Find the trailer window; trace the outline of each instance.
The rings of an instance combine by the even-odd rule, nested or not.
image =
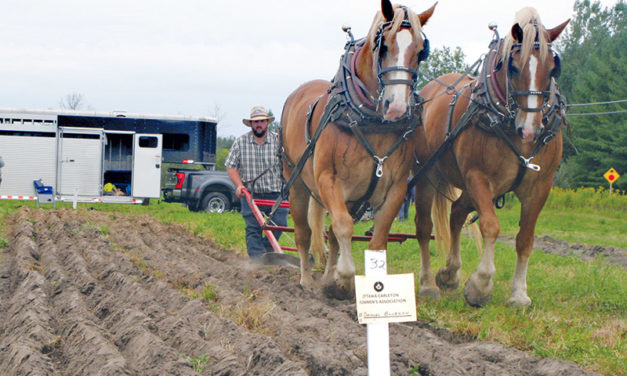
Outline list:
[[[4,131],[0,131],[0,136],[18,136],[37,137],[56,137],[55,133],[34,132],[14,131],[6,131],[2,130]]]
[[[140,136],[139,141],[139,145],[140,147],[151,148],[157,148],[158,146],[158,139],[157,137],[149,136]]]
[[[189,151],[189,141],[190,137],[189,134],[185,134],[163,133],[163,150],[180,151]]]

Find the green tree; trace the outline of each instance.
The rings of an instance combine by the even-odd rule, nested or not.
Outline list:
[[[226,170],[225,166],[225,162],[228,155],[230,149],[224,148],[219,148],[217,149],[216,158],[216,170],[222,171]]]
[[[451,49],[450,47],[444,46],[442,49],[434,48],[428,58],[424,61],[420,63],[419,71],[423,73],[423,75],[419,74],[418,81],[418,88],[421,88],[434,78],[436,78],[446,73],[457,72],[461,73],[466,71],[470,67],[464,62],[465,58],[465,54],[460,47],[455,47],[455,49]]]
[[[217,140],[217,149],[225,149],[230,150],[231,147],[235,140],[235,136],[228,136],[226,137],[218,137]]]
[[[562,76],[559,82],[561,91],[571,104],[581,104],[605,102],[627,99],[627,35],[625,15],[625,0],[620,0],[612,8],[602,8],[598,1],[580,0],[574,4],[574,14],[567,30],[558,43],[557,48],[562,51]],[[581,186],[607,186],[603,173],[612,167],[622,174],[627,174],[627,114],[623,113],[591,116],[571,116],[577,113],[611,112],[627,110],[627,102],[622,104],[569,107],[572,146],[567,142],[565,146],[564,161],[557,176],[556,183],[561,186],[575,188]],[[615,187],[623,190],[627,189],[627,178],[616,182]]]
[[[268,129],[271,131],[278,133],[280,132],[280,127],[281,127],[279,119],[275,119],[274,121],[269,124]],[[269,116],[275,116],[273,113],[273,112],[270,108],[268,111]]]

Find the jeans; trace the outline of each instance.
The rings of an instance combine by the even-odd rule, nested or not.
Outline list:
[[[257,258],[267,252],[273,252],[272,247],[267,237],[263,236],[263,232],[260,225],[244,197],[241,197],[241,213],[245,221],[246,227],[246,235],[247,251],[251,259]],[[287,220],[288,208],[279,208],[272,218],[272,224],[269,220],[267,225],[287,226]],[[257,199],[276,200],[280,197],[278,192],[270,193],[258,193],[254,194],[253,198]],[[258,206],[261,212],[269,215],[272,208],[271,206]],[[281,235],[281,231],[272,231],[277,241]]]
[[[408,218],[409,205],[410,206],[411,205],[410,200],[407,200],[403,201],[402,205],[399,211],[398,216],[400,221],[403,221]]]

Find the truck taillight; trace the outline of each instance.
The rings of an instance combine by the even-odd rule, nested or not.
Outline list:
[[[177,172],[176,175],[177,182],[176,180],[176,182],[175,189],[181,189],[183,185],[184,179],[185,181],[185,173],[181,172]]]

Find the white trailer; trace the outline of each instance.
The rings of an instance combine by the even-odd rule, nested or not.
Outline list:
[[[153,115],[65,111],[0,109],[0,154],[5,162],[2,172],[2,182],[0,186],[0,199],[37,199],[36,181],[42,181],[45,186],[51,186],[55,201],[130,203],[140,203],[147,198],[159,198],[161,194],[161,168],[163,160],[163,141],[166,134],[169,154],[180,158],[195,140],[195,135],[184,134],[186,129],[195,129],[209,125],[215,134],[216,121],[212,119]],[[115,185],[118,195],[104,190],[108,183]],[[214,150],[210,157],[216,158]]]

